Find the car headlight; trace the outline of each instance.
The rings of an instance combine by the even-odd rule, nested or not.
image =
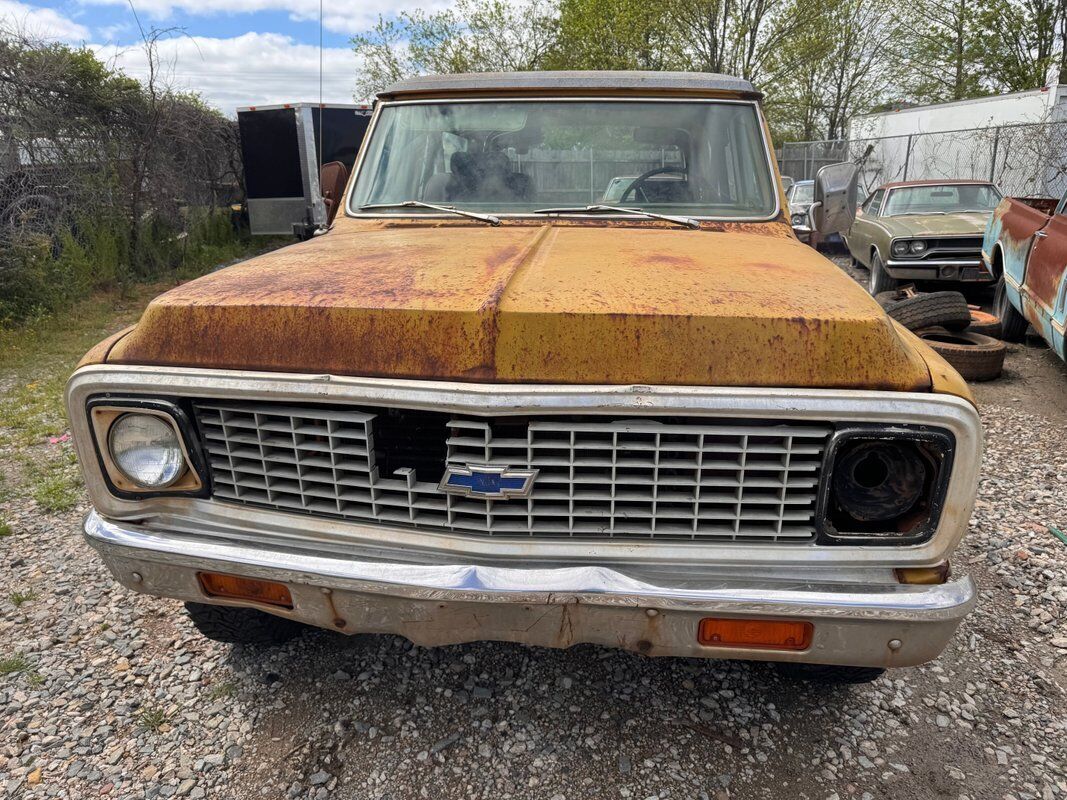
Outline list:
[[[181,477],[186,468],[186,464],[180,440],[174,427],[158,415],[139,413],[127,413],[117,418],[111,427],[108,436],[108,449],[112,459],[124,476],[137,485],[149,489],[161,489],[170,486]]]
[[[910,251],[914,254],[919,254],[925,252],[927,248],[927,243],[922,240],[915,240],[910,243]]]
[[[844,430],[835,435],[827,454],[826,467],[829,471],[824,480],[821,500],[820,531],[830,541],[879,544],[923,541],[933,534],[939,520],[952,461],[953,439],[949,434],[936,431],[903,428],[881,429],[873,427]]]
[[[807,222],[806,214],[800,213],[796,213],[791,216],[791,226],[796,227],[805,226]]]
[[[909,243],[906,241],[895,241],[892,245],[892,254],[895,256],[903,256],[908,254],[909,250]]]

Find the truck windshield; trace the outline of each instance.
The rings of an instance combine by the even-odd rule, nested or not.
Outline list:
[[[761,123],[754,104],[711,101],[494,100],[469,102],[455,101],[385,105],[371,137],[351,195],[350,211],[358,213],[362,207],[418,201],[501,215],[530,213],[540,208],[610,204],[662,213],[719,218],[767,218],[775,212],[776,201]],[[369,208],[366,213],[407,215],[435,213],[424,208]]]
[[[1001,193],[991,184],[946,184],[895,188],[891,191],[882,214],[884,216],[896,216],[910,214],[946,214],[970,211],[991,211],[1000,203]]]

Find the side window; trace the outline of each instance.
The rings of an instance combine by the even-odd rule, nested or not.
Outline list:
[[[868,198],[862,207],[863,213],[870,215],[877,215],[878,211],[880,208],[885,191],[880,189]]]
[[[1058,205],[1056,210],[1056,214],[1067,215],[1067,192],[1065,192]]]

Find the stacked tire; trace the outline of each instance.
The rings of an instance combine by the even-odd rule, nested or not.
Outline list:
[[[958,292],[944,291],[907,295],[893,290],[875,295],[888,315],[913,332],[954,367],[965,379],[973,381],[991,380],[999,377],[1002,371],[1006,347],[998,338],[1000,334],[1000,320],[994,316],[970,309],[965,297]]]

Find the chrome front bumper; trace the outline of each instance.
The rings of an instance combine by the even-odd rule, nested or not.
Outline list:
[[[348,633],[397,633],[425,647],[490,639],[559,648],[589,642],[654,655],[789,661],[864,666],[909,666],[936,658],[975,603],[974,584],[966,577],[935,586],[909,586],[885,582],[850,582],[820,573],[816,580],[771,577],[753,570],[735,569],[711,580],[656,581],[604,566],[532,568],[473,565],[414,564],[313,554],[298,550],[227,542],[115,523],[93,512],[85,520],[84,533],[120,583],[136,591],[183,600],[234,605],[254,605],[206,597],[197,578],[197,571],[215,571],[286,583],[292,595],[294,609],[261,608],[312,625]],[[814,624],[814,638],[808,650],[797,652],[703,646],[697,642],[698,621],[709,616],[745,619],[805,620]]]

